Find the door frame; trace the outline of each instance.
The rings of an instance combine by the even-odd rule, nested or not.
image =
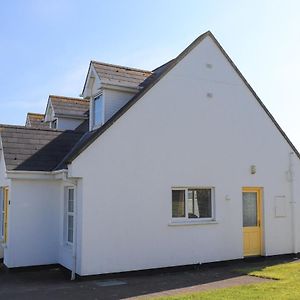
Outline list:
[[[260,229],[260,254],[258,254],[262,256],[265,255],[265,251],[264,232],[264,211],[263,206],[264,208],[263,201],[263,189],[262,187],[254,186],[246,186],[242,187],[242,193],[245,192],[256,192],[258,196],[258,203],[257,210],[259,223]],[[249,257],[244,255],[244,247],[243,250],[243,257]],[[242,225],[242,232],[244,227]],[[244,238],[244,232],[243,234],[243,240]],[[243,212],[242,210],[242,214],[243,216]]]
[[[4,214],[3,218],[4,217],[3,223],[4,229],[3,227],[4,232],[3,237],[3,243],[5,244],[7,243],[8,233],[8,215],[9,197],[9,190],[8,186],[4,186],[3,188],[2,186],[3,198]]]

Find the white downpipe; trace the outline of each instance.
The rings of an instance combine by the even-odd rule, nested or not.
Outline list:
[[[291,224],[292,228],[291,232],[292,236],[292,245],[293,253],[297,253],[297,245],[296,226],[296,202],[294,196],[294,165],[293,160],[294,156],[294,152],[290,152],[289,157],[289,169],[288,173],[289,173],[290,193],[291,214]]]
[[[71,280],[75,280],[76,279],[76,275],[77,257],[77,217],[77,184],[75,185],[74,196],[74,222],[73,226],[74,226],[73,235],[73,239],[72,256],[72,267]]]

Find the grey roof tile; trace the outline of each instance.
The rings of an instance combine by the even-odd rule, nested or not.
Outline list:
[[[89,100],[84,99],[80,98],[74,98],[62,96],[49,95],[49,101],[51,101],[54,112],[56,116],[62,115],[66,116],[75,117],[79,118],[86,119],[88,118],[89,110]]]
[[[45,171],[51,171],[57,166],[80,139],[84,132],[68,131],[62,131],[47,129],[49,130],[36,129],[28,127],[7,125],[0,125],[0,135],[2,142],[5,162],[7,170]]]
[[[91,63],[95,69],[102,83],[127,87],[134,88],[138,88],[141,83],[153,73],[150,71],[127,67],[123,66],[104,63],[103,62],[91,61]]]
[[[45,122],[44,121],[44,114],[34,113],[28,113],[27,116],[26,121],[26,125],[24,126],[33,128],[48,129],[49,127],[49,123]]]

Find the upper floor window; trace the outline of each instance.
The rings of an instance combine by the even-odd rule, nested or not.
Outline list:
[[[96,97],[95,97],[93,101],[93,126],[102,125],[104,122],[104,108],[103,97],[104,96],[100,95]]]
[[[51,128],[53,129],[57,129],[57,119],[53,120],[50,124]]]

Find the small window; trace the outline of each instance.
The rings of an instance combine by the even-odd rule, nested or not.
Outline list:
[[[0,240],[1,240],[5,243],[7,239],[7,219],[8,201],[8,188],[4,187],[0,187]]]
[[[57,119],[56,119],[52,121],[51,124],[51,128],[53,129],[57,129]]]
[[[172,217],[175,218],[181,217],[185,217],[185,191],[183,190],[173,190],[172,193]]]
[[[67,187],[66,190],[65,209],[65,239],[67,243],[72,244],[73,244],[74,238],[74,207],[75,201],[74,188],[72,187]]]
[[[190,220],[194,219],[209,220],[214,220],[214,216],[213,193],[213,188],[177,188],[172,190],[172,218],[177,219],[181,218],[182,219]]]
[[[104,108],[103,97],[104,96],[100,95],[95,98],[94,97],[93,104],[93,124],[94,126],[101,125],[104,123]]]
[[[5,215],[5,211],[4,194],[4,190],[1,186],[0,188],[0,219],[0,234],[2,241],[4,238],[5,232],[4,225]]]

